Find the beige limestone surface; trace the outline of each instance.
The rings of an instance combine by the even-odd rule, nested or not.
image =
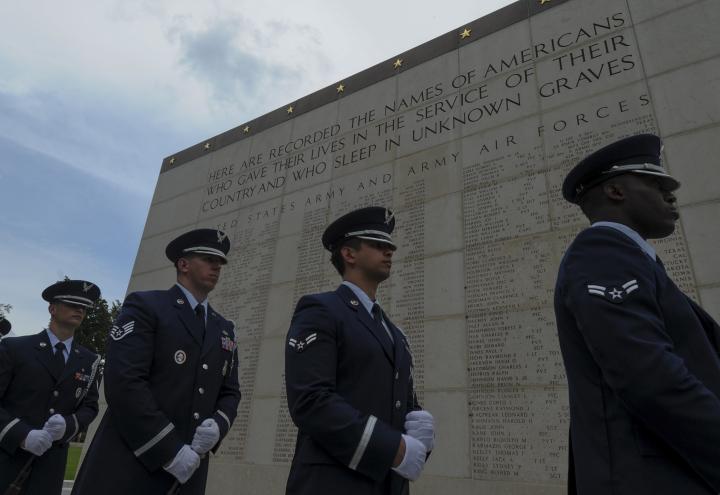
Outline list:
[[[420,481],[413,483],[413,494],[562,494],[566,478],[568,417],[567,390],[551,304],[556,271],[565,248],[586,222],[577,208],[562,201],[559,190],[565,173],[585,154],[616,139],[640,132],[658,132],[665,141],[665,165],[685,184],[678,194],[682,212],[677,233],[655,245],[678,284],[716,316],[720,316],[720,264],[716,260],[720,229],[720,190],[717,179],[720,127],[720,3],[715,0],[570,0],[541,12],[358,91],[348,87],[346,94],[312,111],[288,118],[285,122],[170,169],[160,175],[128,290],[160,288],[172,284],[173,273],[164,256],[164,245],[179,232],[197,227],[218,227],[229,233],[233,247],[221,281],[210,300],[216,309],[236,323],[243,397],[235,425],[211,463],[208,494],[283,494],[296,431],[287,413],[283,365],[284,338],[296,300],[305,293],[334,289],[339,282],[319,241],[323,228],[335,217],[363,205],[384,205],[396,211],[398,246],[392,277],[378,296],[390,317],[408,334],[416,362],[416,383],[422,403],[437,417],[437,446]]]

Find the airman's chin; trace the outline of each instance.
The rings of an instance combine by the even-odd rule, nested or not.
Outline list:
[[[675,232],[676,226],[675,220],[667,223],[663,225],[658,227],[651,235],[647,235],[649,239],[660,239],[665,238],[671,236]]]

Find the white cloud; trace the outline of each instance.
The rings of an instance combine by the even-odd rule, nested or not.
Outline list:
[[[459,0],[448,6],[427,1],[401,2],[366,0],[362,2],[222,0],[97,0],[89,2],[59,2],[51,0],[0,1],[0,137],[51,158],[149,199],[163,157],[318,90],[510,3],[506,0]],[[0,301],[15,305],[10,317],[18,334],[35,332],[47,322],[47,310],[39,294],[46,285],[63,275],[92,278],[110,299],[123,296],[130,266],[116,267],[114,259],[90,252],[66,239],[43,240],[41,225],[36,239],[21,239],[5,231],[0,251],[4,264],[0,278],[14,282],[0,286]],[[63,182],[45,183],[38,181],[37,188],[59,189]],[[23,211],[15,211],[12,225],[24,224]],[[31,168],[32,163],[12,163],[13,167]],[[5,181],[0,186],[13,187]]]
[[[113,0],[60,3],[49,0],[32,0],[25,2],[7,2],[0,9],[0,31],[6,43],[0,57],[5,69],[0,77],[0,88],[20,94],[39,91],[62,93],[82,101],[90,94],[116,104],[145,110],[148,123],[180,129],[196,129],[198,141],[275,108],[408,49],[511,2],[507,1],[457,1],[451,9],[438,9],[436,2],[388,2],[384,0],[367,0],[363,2],[331,2],[316,0],[297,2],[216,0],[210,3],[185,0],[144,1]],[[238,87],[263,87],[259,95],[234,92]],[[188,64],[195,70],[188,75]],[[226,104],[234,98],[236,106]]]

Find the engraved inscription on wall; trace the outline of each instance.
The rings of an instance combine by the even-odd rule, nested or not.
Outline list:
[[[383,205],[394,210],[397,222],[392,277],[382,285],[377,298],[389,316],[406,334],[413,354],[415,384],[420,402],[442,409],[449,393],[462,397],[468,413],[450,420],[440,412],[438,429],[456,436],[439,440],[431,461],[434,475],[454,477],[457,468],[449,462],[467,445],[467,476],[475,481],[537,483],[561,486],[566,476],[568,426],[567,386],[557,340],[552,301],[557,268],[569,243],[587,223],[578,208],[563,201],[559,190],[566,172],[583,156],[612,140],[642,132],[662,133],[627,1],[572,0],[438,57],[320,107],[206,155],[207,173],[186,197],[194,202],[198,225],[222,228],[231,235],[232,251],[211,303],[236,324],[243,398],[237,418],[218,455],[244,465],[286,469],[292,458],[297,430],[287,410],[281,347],[294,306],[301,295],[333,289],[341,282],[319,240],[327,223],[361,205]],[[669,273],[692,298],[701,299],[683,223],[671,237],[655,243]],[[462,342],[453,354],[445,349],[457,336],[444,327],[448,321],[462,321]],[[250,430],[269,444],[266,449],[249,449],[247,443]],[[466,361],[464,381],[451,374],[449,361]],[[169,176],[197,166],[193,161],[163,174]],[[155,269],[149,260],[142,273]]]

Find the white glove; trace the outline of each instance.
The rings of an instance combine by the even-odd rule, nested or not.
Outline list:
[[[402,437],[405,443],[405,455],[401,463],[396,467],[391,468],[401,476],[411,481],[417,480],[420,476],[425,464],[427,450],[422,442],[408,435],[403,434]]]
[[[53,441],[57,441],[61,439],[65,433],[66,429],[66,423],[62,415],[58,414],[55,414],[48,419],[42,428],[51,435]]]
[[[201,455],[205,454],[211,450],[216,444],[220,437],[219,427],[215,420],[211,418],[207,418],[196,429],[192,442],[192,449],[196,452]]]
[[[164,467],[165,470],[171,474],[182,484],[186,483],[200,465],[201,460],[199,456],[187,443],[178,452],[170,464]]]
[[[434,446],[434,418],[428,411],[422,410],[417,411],[411,411],[406,416],[404,426],[407,434],[420,441],[424,444],[428,452],[433,450]]]
[[[41,456],[51,447],[53,440],[50,434],[44,430],[31,430],[28,434],[21,446],[25,450],[37,456]]]

